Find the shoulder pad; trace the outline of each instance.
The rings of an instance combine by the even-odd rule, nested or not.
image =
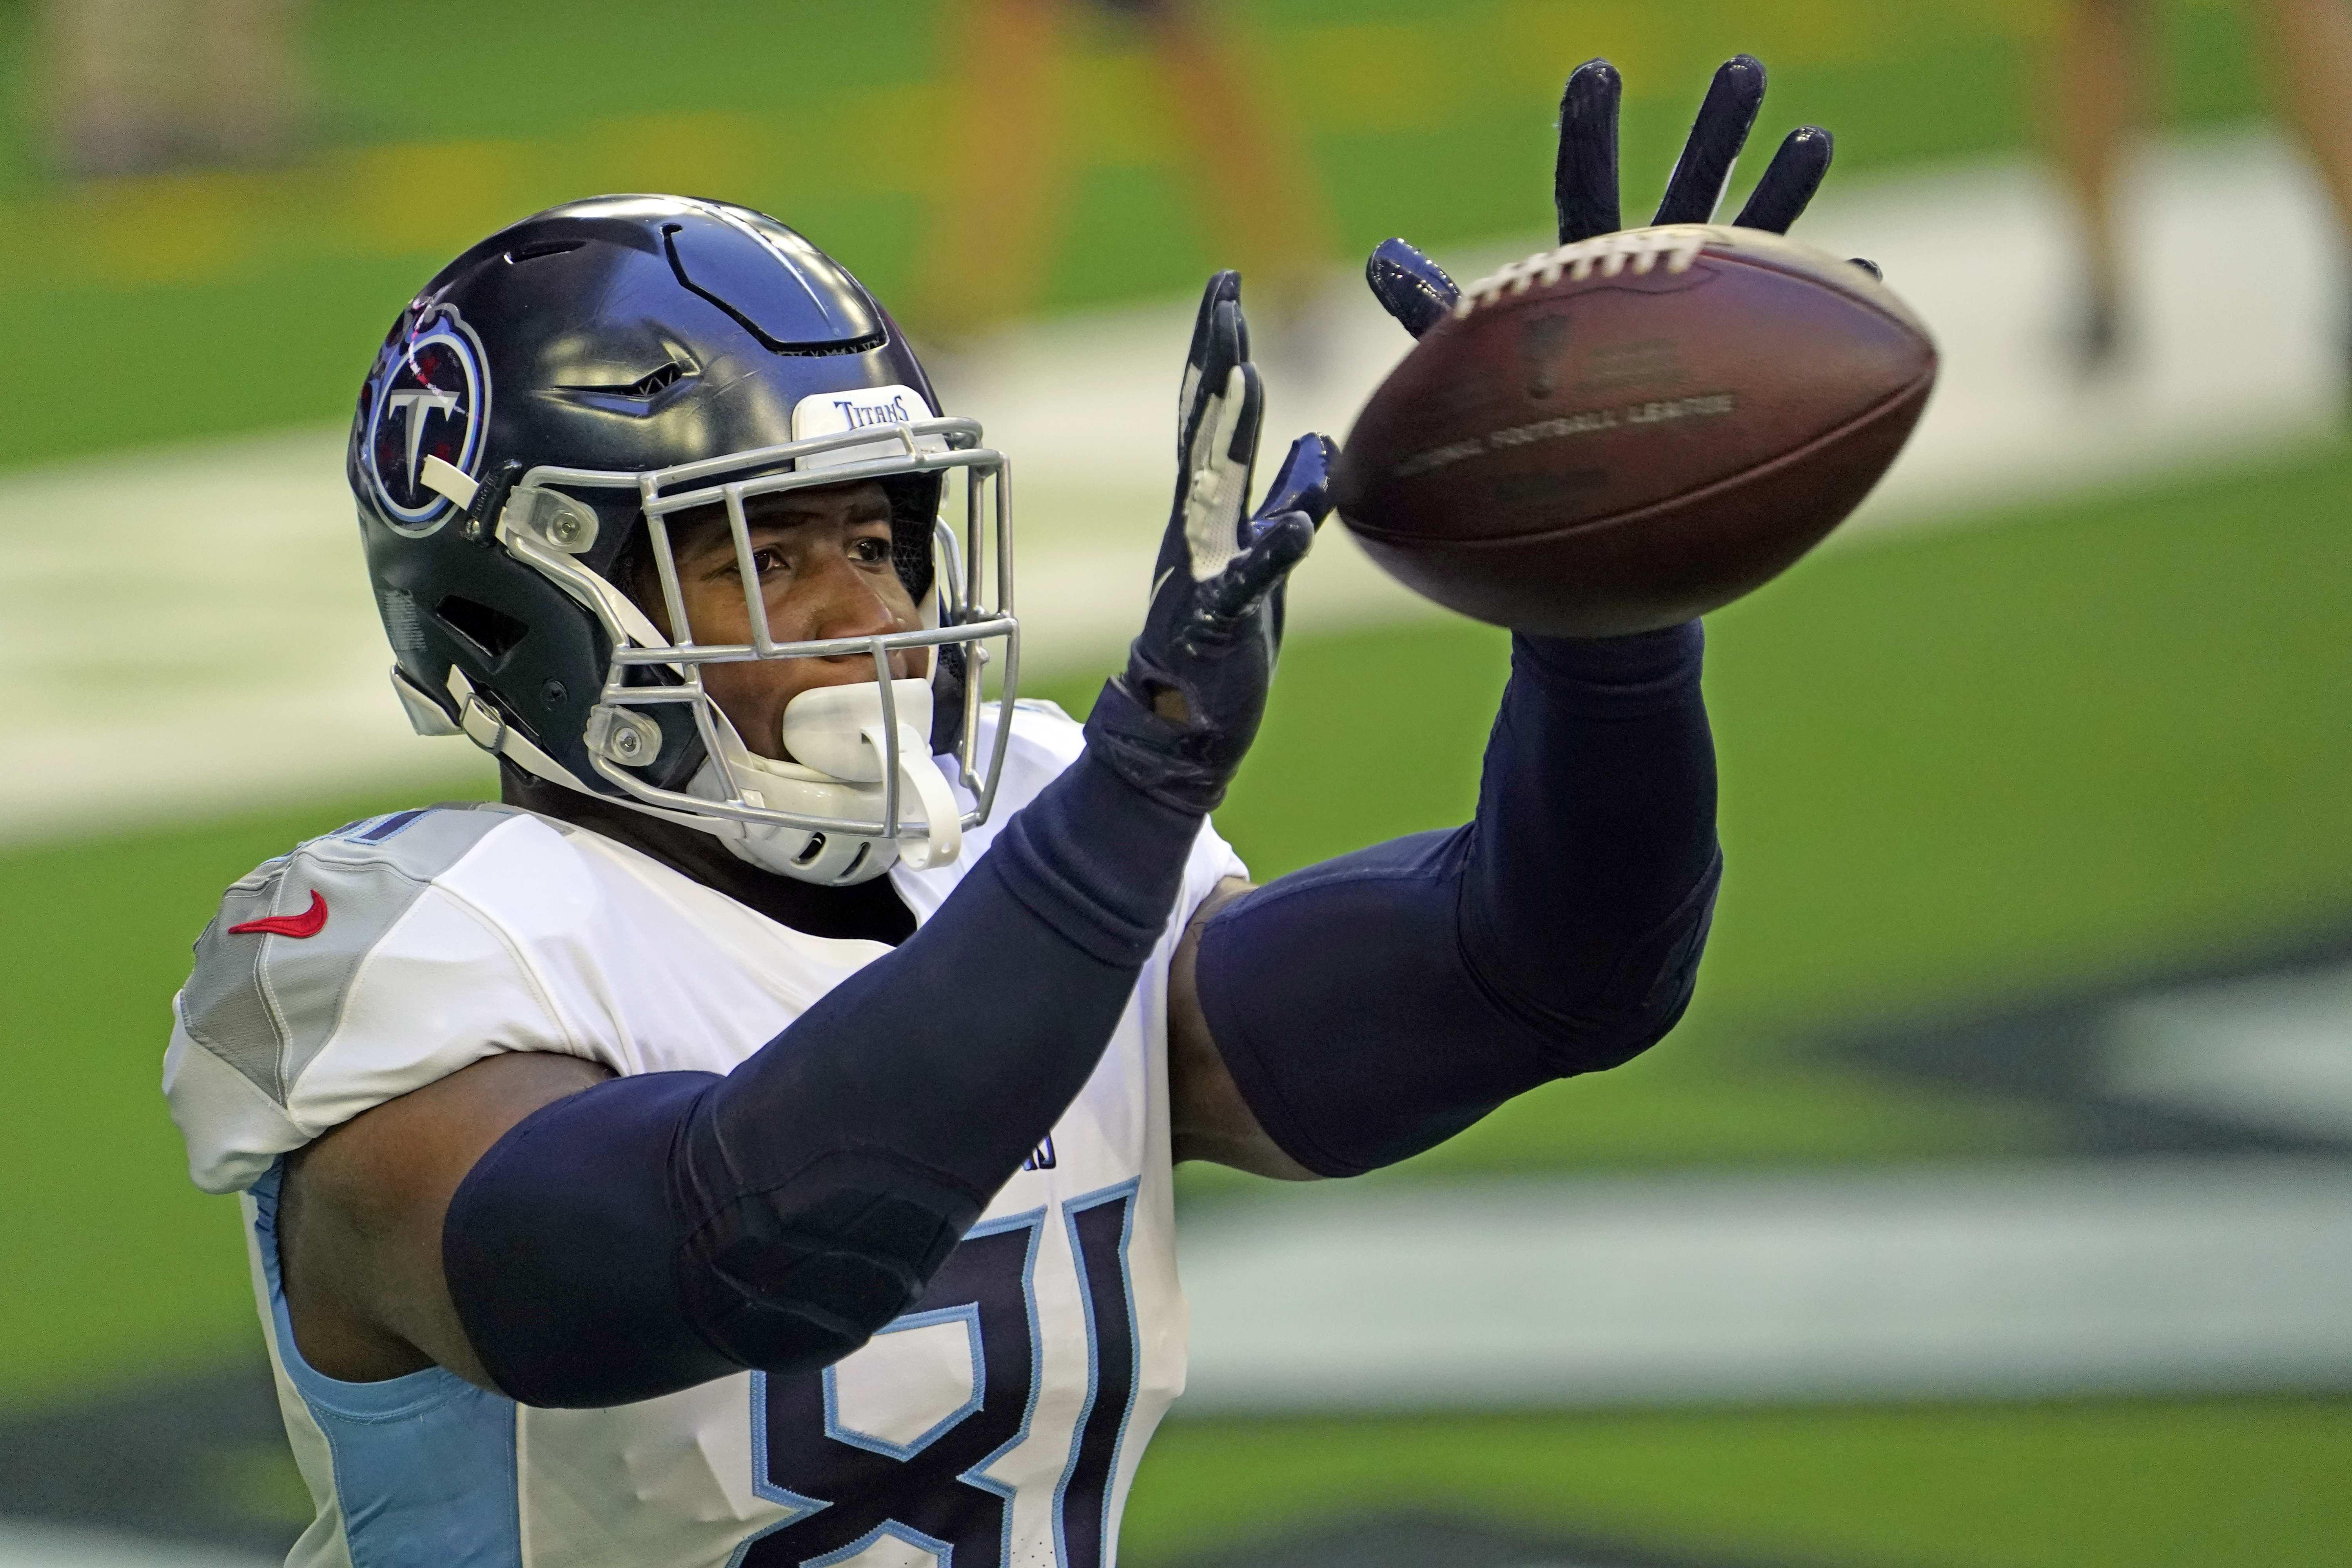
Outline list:
[[[177,1000],[181,1024],[191,1039],[244,1075],[278,1104],[286,1103],[289,1086],[331,1037],[341,1016],[344,995],[362,962],[436,878],[457,864],[488,835],[524,814],[519,808],[487,803],[451,805],[401,812],[352,823],[264,864],[226,889],[219,913],[196,941],[194,970]]]

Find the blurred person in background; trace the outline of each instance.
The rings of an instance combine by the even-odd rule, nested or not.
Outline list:
[[[2149,0],[2071,0],[2055,34],[2052,118],[2061,171],[2082,223],[2085,286],[2074,348],[2085,373],[2097,375],[2114,367],[2130,331],[2123,307],[2123,260],[2117,230],[2116,191],[2128,138],[2147,111],[2151,19]],[[2315,163],[2335,208],[2340,230],[2352,248],[2352,9],[2341,0],[2249,0],[2275,77],[2281,110],[2292,132]],[[2336,328],[2345,333],[2347,375],[2352,375],[2352,299],[2347,299],[2347,314]]]
[[[300,49],[306,0],[45,0],[40,8],[37,73],[45,79],[49,155],[58,172],[73,179],[142,174],[185,166],[266,163],[284,157],[297,148],[307,119],[307,78]]]
[[[952,49],[972,64],[953,109],[955,133],[948,140],[950,170],[918,289],[924,321],[951,336],[971,334],[1027,310],[1046,271],[1072,171],[1061,76],[1080,30],[1091,20],[1104,21],[1139,41],[1145,73],[1158,91],[1199,225],[1215,253],[1248,278],[1260,313],[1285,318],[1305,303],[1337,249],[1332,223],[1303,141],[1267,93],[1254,89],[1234,37],[1185,0],[950,0],[943,23]]]

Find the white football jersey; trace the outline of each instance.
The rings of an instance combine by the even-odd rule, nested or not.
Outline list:
[[[713,1568],[732,1564],[841,1568],[1095,1568],[1112,1562],[1119,1511],[1141,1449],[1183,1381],[1187,1317],[1175,1270],[1165,1029],[1170,961],[1186,919],[1222,878],[1244,874],[1232,850],[1204,826],[1177,909],[1095,1074],[1027,1164],[1007,1183],[913,1310],[820,1374],[731,1376],[662,1398],[596,1411],[523,1407],[434,1368],[378,1384],[342,1384],[309,1368],[295,1347],[278,1280],[275,1223],[280,1157],[363,1110],[499,1051],[566,1052],[629,1074],[680,1069],[728,1072],[886,946],[803,935],[607,837],[516,808],[489,805],[404,812],[356,824],[268,863],[230,889],[176,1005],[164,1086],[201,1188],[243,1192],[256,1287],[287,1427],[318,1514],[288,1559],[299,1568]],[[1078,755],[1081,733],[1059,710],[1021,705],[995,811],[951,867],[890,874],[919,920],[929,918],[1009,816]],[[986,1008],[986,989],[937,999],[942,1009]]]

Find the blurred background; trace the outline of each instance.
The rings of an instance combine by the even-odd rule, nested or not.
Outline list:
[[[194,1192],[155,1087],[170,997],[221,888],[265,857],[362,815],[493,788],[465,742],[414,740],[392,696],[341,476],[341,421],[384,324],[443,260],[498,225],[583,194],[674,189],[770,209],[845,260],[918,335],[950,408],[979,415],[1020,470],[1021,599],[1036,690],[1080,711],[1136,620],[1168,493],[1168,427],[1193,295],[1213,266],[1242,267],[1270,387],[1269,438],[1347,425],[1405,343],[1356,276],[1373,242],[1401,233],[1465,277],[1546,245],[1554,107],[1566,71],[1599,53],[1625,73],[1627,216],[1654,204],[1711,68],[1747,49],[1773,72],[1758,148],[1807,120],[1836,132],[1839,163],[1798,237],[1879,263],[1940,334],[1946,374],[1912,450],[1832,546],[1709,626],[1729,873],[1696,1008],[1670,1041],[1620,1071],[1538,1091],[1425,1158],[1357,1183],[1295,1190],[1189,1168],[1181,1176],[1194,1384],[1141,1467],[1121,1545],[1130,1565],[2340,1565],[2352,1552],[2352,463],[2344,389],[2352,361],[2352,26],[2341,0],[867,0],[856,6],[325,0],[0,0],[0,647],[7,662],[0,877],[0,1564],[261,1563],[306,1517],[268,1389],[233,1204]],[[1220,825],[1262,876],[1468,814],[1506,643],[1387,584],[1332,527],[1302,573],[1273,715]]]

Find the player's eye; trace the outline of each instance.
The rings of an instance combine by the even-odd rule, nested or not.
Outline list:
[[[889,563],[891,556],[891,543],[887,538],[876,535],[867,535],[856,538],[851,542],[850,551],[853,559],[862,565],[877,565]]]
[[[761,578],[788,570],[789,563],[783,551],[778,547],[770,546],[752,551],[751,558],[754,568]]]

